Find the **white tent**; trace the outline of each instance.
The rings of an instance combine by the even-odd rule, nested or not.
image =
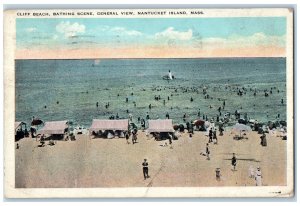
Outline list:
[[[92,125],[91,126],[89,130],[90,133],[99,131],[100,130],[116,130],[127,131],[128,129],[128,123],[129,125],[128,119],[118,120],[105,120],[93,119]]]
[[[45,124],[43,128],[39,130],[38,134],[51,134],[49,135],[56,134],[64,134],[66,129],[68,128],[68,123],[67,125],[68,121],[66,120],[62,121],[55,121],[45,122]]]
[[[147,130],[148,133],[155,132],[174,132],[173,126],[172,123],[172,119],[165,119],[163,120],[148,120],[149,124],[149,128]]]

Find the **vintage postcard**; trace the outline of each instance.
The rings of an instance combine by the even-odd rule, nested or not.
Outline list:
[[[4,35],[5,127],[5,163],[4,167],[5,195],[9,198],[79,197],[288,197],[294,196],[294,180],[293,63],[293,10],[288,8],[242,9],[197,9],[45,10],[5,10]]]

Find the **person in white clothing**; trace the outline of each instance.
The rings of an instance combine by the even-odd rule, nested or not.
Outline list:
[[[258,166],[255,174],[256,186],[262,186],[262,176],[261,172],[260,167],[259,168]]]
[[[249,178],[254,178],[255,176],[255,172],[253,167],[252,164],[249,168],[248,172]]]

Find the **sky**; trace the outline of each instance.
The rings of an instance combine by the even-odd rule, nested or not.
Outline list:
[[[72,59],[95,58],[190,58],[213,57],[284,57],[286,46],[286,17],[242,17],[226,18],[127,18],[53,18],[49,19],[25,18],[19,18],[16,22],[16,59]]]

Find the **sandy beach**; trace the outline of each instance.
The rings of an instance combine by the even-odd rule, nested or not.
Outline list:
[[[267,134],[268,147],[260,146],[260,135],[255,132],[250,132],[245,140],[234,140],[230,131],[226,131],[223,136],[218,136],[218,145],[210,144],[211,159],[207,160],[205,156],[200,155],[201,151],[205,153],[205,148],[208,138],[205,133],[196,131],[191,139],[187,133],[182,133],[179,139],[173,141],[173,150],[168,146],[162,146],[168,141],[155,141],[152,137],[147,137],[145,132],[138,131],[138,144],[127,144],[125,138],[113,139],[92,138],[87,135],[76,135],[76,141],[56,141],[56,145],[52,146],[38,147],[39,143],[36,139],[24,138],[17,142],[21,148],[15,150],[16,188],[62,188],[113,187],[199,187],[222,186],[255,186],[255,180],[249,177],[249,169],[251,165],[255,168],[261,166],[263,186],[286,186],[286,161],[287,155],[286,142],[276,135]],[[142,163],[144,158],[148,158],[150,179],[144,180],[142,170]],[[237,155],[237,171],[232,171],[231,160],[233,151]],[[215,168],[221,168],[221,181],[216,181]]]

